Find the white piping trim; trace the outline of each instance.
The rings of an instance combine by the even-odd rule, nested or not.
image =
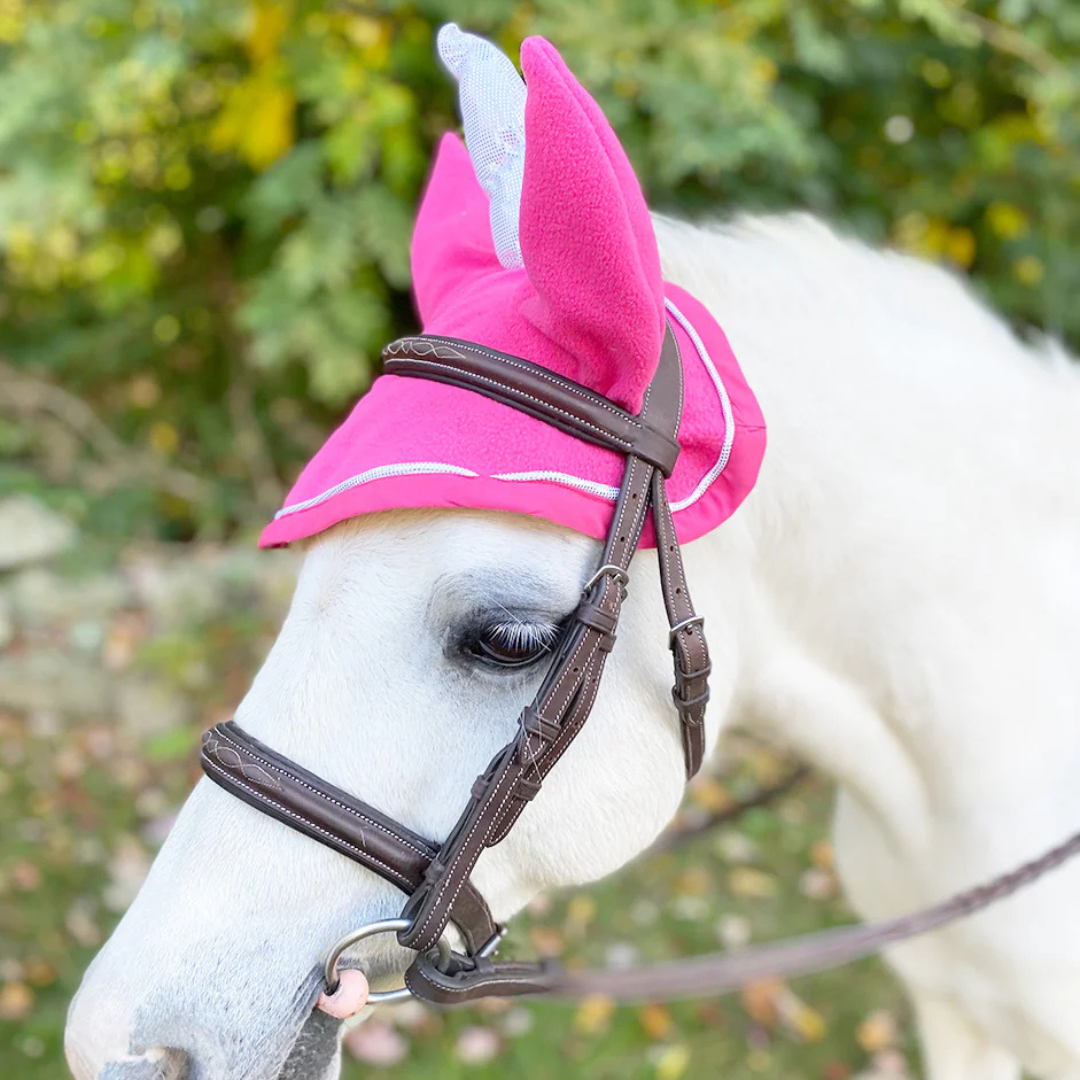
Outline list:
[[[479,475],[474,471],[458,466],[436,462],[410,462],[376,467],[343,481],[317,496],[299,503],[284,507],[275,514],[274,520],[298,512],[315,507],[343,492],[373,481],[396,476],[434,474],[451,474],[475,478]]]
[[[705,492],[724,470],[730,458],[734,438],[735,428],[729,396],[721,378],[702,340],[694,327],[670,299],[665,299],[665,307],[676,319],[691,339],[712,380],[720,401],[725,425],[724,439],[718,460],[698,484],[690,495],[670,505],[673,513],[686,508],[702,497]]]
[[[584,491],[615,502],[620,492],[620,488],[555,471],[541,470],[514,473],[494,474],[492,478],[505,481],[548,481]]]
[[[713,383],[721,405],[725,426],[725,435],[718,460],[687,497],[670,505],[673,513],[683,510],[700,499],[721,474],[730,459],[735,431],[732,409],[726,388],[701,338],[692,324],[670,299],[665,299],[665,308],[679,323],[690,338]],[[438,462],[412,462],[376,467],[345,480],[317,496],[299,503],[284,507],[275,514],[274,520],[317,506],[345,491],[370,482],[395,476],[435,474],[449,474],[475,478],[481,475],[464,467]],[[619,488],[591,480],[555,471],[537,470],[492,475],[493,479],[511,482],[546,481],[586,492],[614,502],[618,499]]]

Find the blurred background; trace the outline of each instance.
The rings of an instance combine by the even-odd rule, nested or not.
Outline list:
[[[229,714],[269,645],[288,600],[296,567],[290,553],[256,553],[253,539],[304,462],[374,376],[382,343],[412,328],[407,250],[414,210],[435,138],[456,123],[453,88],[434,63],[433,30],[448,19],[492,37],[512,55],[527,33],[548,35],[615,124],[654,207],[693,216],[808,207],[876,243],[887,243],[961,271],[1024,334],[1048,332],[1080,345],[1080,5],[1072,0],[436,0],[408,4],[293,0],[0,0],[0,1077],[60,1080],[63,1014],[86,963],[132,897],[193,780],[197,731]],[[763,984],[725,1001],[618,1011],[602,1000],[571,1006],[493,1006],[443,1017],[409,1005],[358,1030],[347,1042],[347,1076],[635,1077],[892,1078],[919,1076],[909,1018],[897,989],[873,962],[793,985]],[[681,852],[656,854],[603,887],[536,905],[513,935],[517,951],[618,962],[739,944],[844,921],[826,838],[830,790],[819,778]],[[718,808],[785,767],[764,749],[734,744],[730,774],[694,789],[689,810]]]

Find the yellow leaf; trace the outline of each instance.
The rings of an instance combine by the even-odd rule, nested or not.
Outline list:
[[[816,867],[827,870],[833,870],[835,866],[834,852],[831,843],[827,840],[822,839],[815,842],[811,848],[810,853],[811,861]]]
[[[682,1076],[689,1064],[691,1055],[688,1047],[682,1044],[676,1044],[666,1048],[655,1058],[655,1071],[657,1080],[678,1080]]]
[[[995,201],[987,208],[986,216],[991,229],[1000,237],[1007,240],[1015,239],[1028,230],[1028,220],[1024,211],[1013,204],[1002,201]]]
[[[686,896],[700,896],[710,893],[713,887],[712,879],[707,870],[702,867],[693,867],[681,874],[674,883],[674,890],[677,895]]]
[[[26,984],[19,982],[7,982],[0,989],[0,1019],[11,1021],[24,1020],[33,1009],[34,997],[32,992]]]
[[[965,227],[957,227],[950,230],[945,245],[945,253],[951,260],[963,269],[969,269],[974,261],[976,251],[976,241],[972,232]]]
[[[758,899],[767,899],[773,897],[777,891],[777,883],[774,877],[762,871],[746,866],[733,869],[729,875],[728,881],[729,889],[732,895],[739,899],[753,900]]]
[[[43,959],[32,959],[27,963],[26,972],[28,981],[35,986],[42,987],[48,986],[55,982],[57,975],[55,968],[47,961]]]
[[[249,164],[257,170],[266,168],[290,149],[295,139],[294,117],[295,111],[295,99],[292,89],[286,86],[274,85],[266,88],[255,110],[253,121],[241,144],[242,154]]]
[[[596,916],[596,903],[589,895],[577,895],[570,901],[567,908],[566,929],[568,933],[581,935]]]
[[[690,790],[690,797],[694,803],[710,813],[718,813],[723,812],[731,808],[735,801],[724,785],[714,778],[710,777],[704,777],[694,783]]]
[[[576,1012],[573,1021],[574,1030],[580,1034],[588,1035],[595,1034],[606,1029],[615,1010],[616,1006],[614,1000],[604,995],[592,995],[583,999]]]
[[[743,1007],[752,1020],[767,1028],[775,1026],[778,1018],[778,998],[785,990],[784,984],[778,980],[771,979],[753,981],[743,987],[740,995]]]
[[[669,1011],[662,1005],[653,1003],[642,1007],[638,1012],[638,1019],[649,1038],[659,1041],[669,1037],[673,1027],[673,1021]]]
[[[788,1025],[806,1042],[816,1043],[821,1041],[827,1033],[827,1024],[822,1014],[815,1009],[796,999],[791,1004],[790,1014],[785,1018]]]
[[[128,401],[137,408],[148,409],[157,404],[161,397],[161,389],[159,384],[151,375],[143,373],[132,379],[128,386]]]
[[[179,438],[176,428],[167,422],[163,421],[156,421],[151,425],[149,435],[150,444],[156,452],[164,456],[170,456],[177,451],[179,444]]]
[[[266,168],[291,148],[295,139],[295,97],[291,88],[279,82],[271,75],[255,75],[243,80],[231,89],[221,112],[210,131],[209,142],[211,149],[221,152],[236,150],[244,161],[258,171]]]
[[[1034,287],[1041,283],[1045,275],[1045,268],[1043,263],[1036,255],[1026,255],[1018,260],[1013,267],[1014,275],[1020,283],[1028,287]]]
[[[949,224],[945,219],[938,217],[929,219],[926,231],[923,237],[922,254],[933,257],[941,255],[946,249],[951,230]]]
[[[288,27],[291,5],[271,0],[263,0],[256,4],[246,41],[247,52],[254,65],[264,64],[275,58],[278,52],[279,44]]]
[[[5,0],[0,6],[0,43],[11,45],[21,40],[26,25],[25,0]]]
[[[369,62],[382,60],[389,55],[389,48],[392,38],[392,27],[389,20],[359,15],[352,15],[347,18],[345,25],[345,32],[351,43],[364,52],[366,58]]]
[[[883,1010],[879,1010],[869,1015],[859,1026],[856,1032],[856,1038],[861,1048],[869,1054],[875,1054],[888,1049],[895,1045],[898,1035],[896,1021],[891,1014]]]
[[[22,222],[14,222],[9,225],[5,239],[9,257],[27,258],[32,255],[36,247],[36,237],[30,226]]]

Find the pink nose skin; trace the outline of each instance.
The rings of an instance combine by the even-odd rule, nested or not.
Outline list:
[[[364,1007],[368,999],[369,987],[367,980],[362,972],[352,969],[346,969],[339,972],[339,984],[332,996],[323,991],[316,1003],[316,1008],[337,1019],[346,1019],[352,1017]]]

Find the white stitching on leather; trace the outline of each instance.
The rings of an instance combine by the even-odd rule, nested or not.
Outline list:
[[[469,377],[505,391],[509,390],[514,394],[534,403],[544,411],[554,412],[566,418],[576,425],[583,426],[616,443],[628,453],[632,452],[632,444],[609,430],[605,429],[537,397],[517,387],[507,387],[504,383],[486,376],[469,371]],[[458,368],[431,360],[412,357],[408,362],[428,366],[448,371],[457,372]]]
[[[449,880],[449,873],[442,880],[433,898],[428,912],[416,935],[421,937],[425,932],[435,913]],[[447,912],[452,911],[461,889],[469,878],[472,867],[462,876],[447,904]],[[467,849],[483,815],[478,814],[472,824],[460,850]],[[493,799],[510,774],[509,768],[503,773],[491,796]],[[447,871],[456,864],[452,863],[447,865]]]
[[[229,783],[241,787],[254,797],[272,807],[277,812],[283,813],[305,826],[327,837],[335,845],[340,845],[369,860],[388,872],[395,881],[403,883],[406,887],[401,891],[407,892],[413,887],[413,883],[396,869],[386,864],[366,851],[333,834],[287,808],[270,799],[249,785],[239,780],[213,760],[206,760],[209,766],[228,779]]]
[[[231,738],[227,732],[217,728],[216,734],[230,744],[238,752],[245,753],[278,774],[286,777],[294,783],[366,823],[407,847],[427,861],[432,858],[431,852],[423,850],[403,837],[398,835],[357,809],[349,806],[334,798],[321,789],[313,787],[291,772],[273,763],[253,750]]]
[[[473,351],[489,358],[542,378],[551,384],[575,395],[583,401],[603,408],[619,418],[625,420],[638,427],[643,426],[637,418],[623,410],[619,409],[601,395],[597,394],[593,396],[586,393],[582,387],[562,382],[558,375],[539,366],[533,368],[516,361],[518,359],[506,354],[502,354],[476,343],[467,343],[434,335],[430,339],[452,346],[466,345]]]

